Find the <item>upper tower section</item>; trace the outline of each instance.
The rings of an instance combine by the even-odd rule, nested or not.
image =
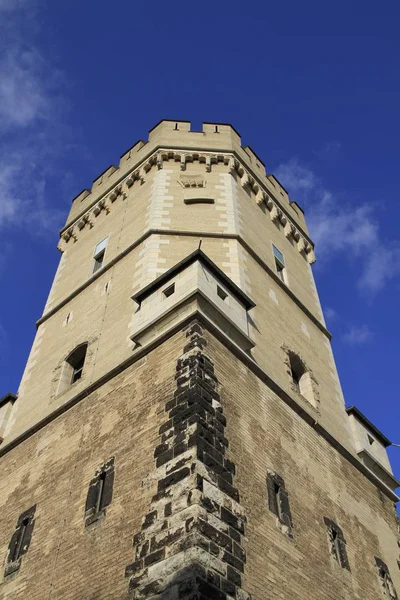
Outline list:
[[[314,260],[312,253],[312,244],[309,238],[303,212],[297,203],[289,199],[288,193],[275,177],[266,173],[265,165],[249,146],[242,146],[240,134],[229,124],[204,123],[201,131],[191,131],[190,122],[163,120],[150,130],[147,142],[140,140],[121,156],[119,166],[111,165],[94,180],[91,189],[86,189],[73,199],[71,209],[65,227],[62,232],[64,238],[69,236],[73,225],[81,227],[84,221],[97,214],[99,201],[113,202],[115,194],[125,186],[129,189],[136,180],[143,183],[147,174],[155,164],[161,170],[165,161],[177,162],[182,173],[191,172],[197,163],[204,164],[206,172],[211,172],[212,166],[221,163],[228,165],[231,172],[236,172],[242,186],[255,196],[258,204],[265,203],[275,218],[280,220],[287,230],[292,230],[299,242],[303,235],[304,248],[310,253],[310,261]],[[182,177],[182,185],[190,189],[197,186],[202,187],[201,182]]]

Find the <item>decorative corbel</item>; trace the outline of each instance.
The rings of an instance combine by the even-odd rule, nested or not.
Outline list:
[[[303,237],[300,237],[299,241],[297,243],[297,247],[300,253],[301,252],[305,252],[305,241]]]
[[[73,235],[73,227],[71,227],[63,233],[62,238],[65,242],[68,242],[71,238]]]
[[[88,222],[88,218],[87,215],[85,215],[77,222],[77,226],[80,231],[83,229]]]
[[[267,196],[266,201],[266,205],[269,211],[271,212],[274,206],[274,204],[272,200],[269,196]]]
[[[279,214],[277,206],[274,203],[270,212],[270,216],[272,221],[277,222],[279,221]]]
[[[106,214],[110,214],[109,213],[111,209],[112,202],[109,197],[108,197],[103,200],[103,207],[106,212]]]
[[[181,156],[180,165],[180,170],[182,171],[186,170],[186,155],[182,154]]]
[[[256,196],[256,201],[259,206],[265,201],[267,196],[266,195],[264,191],[259,188],[257,193]]]
[[[111,202],[114,202],[117,198],[118,196],[122,194],[121,186],[117,186],[109,195]]]
[[[235,160],[233,156],[231,156],[230,158],[229,156],[228,166],[228,170],[230,174],[231,174],[235,173],[236,169],[236,164]]]
[[[125,181],[127,182],[125,182],[128,188],[132,187],[135,179],[134,178],[133,174]]]
[[[299,242],[301,236],[300,235],[299,231],[294,227],[292,227],[292,233],[293,237],[297,243],[298,242]]]
[[[250,180],[248,175],[247,172],[244,172],[241,178],[240,182],[242,187],[245,188],[250,186]]]
[[[310,250],[311,251],[307,252],[306,257],[309,264],[312,264],[316,262],[316,258],[314,250],[310,245]]]
[[[163,159],[161,154],[158,154],[157,156],[156,163],[158,170],[161,170],[163,167]]]
[[[95,217],[97,217],[103,209],[105,205],[105,203],[104,199],[102,199],[94,206],[92,211]]]
[[[206,157],[206,172],[211,172],[211,157],[212,156],[208,155]]]
[[[284,226],[284,234],[288,239],[292,234],[292,227],[291,223],[287,220],[286,219],[286,223]]]

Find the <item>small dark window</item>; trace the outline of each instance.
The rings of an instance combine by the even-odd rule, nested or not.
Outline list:
[[[281,265],[277,259],[275,259],[276,267],[276,271],[279,278],[283,283],[285,283],[284,274],[284,266]]]
[[[272,472],[267,474],[267,489],[269,510],[275,514],[280,524],[286,527],[286,533],[291,537],[293,525],[291,516],[288,493],[286,492],[284,480],[278,475]]]
[[[73,351],[68,358],[67,362],[71,368],[71,378],[70,383],[72,384],[81,379],[86,356],[87,348],[87,344],[82,344]]]
[[[292,382],[295,389],[299,394],[300,392],[300,377],[298,373],[292,368],[291,370]]]
[[[372,446],[373,445],[375,441],[373,437],[368,434],[367,435],[369,443]]]
[[[219,286],[217,286],[217,295],[223,300],[225,300],[228,296],[228,294]]]
[[[276,272],[279,278],[282,282],[286,284],[285,267],[285,262],[284,257],[281,251],[274,245],[272,246],[275,262]]]
[[[174,294],[175,290],[175,284],[172,284],[163,291],[164,296],[167,298]]]
[[[331,554],[333,557],[341,567],[350,571],[349,561],[348,560],[346,546],[346,541],[344,538],[343,533],[340,527],[333,521],[325,517],[324,521],[327,528]]]
[[[217,125],[215,125],[214,133],[215,131],[215,133],[219,133],[219,129]]]
[[[175,123],[174,130],[178,130],[178,123]]]
[[[107,506],[111,504],[113,492],[114,474],[114,458],[112,458],[99,469],[98,468],[95,478],[90,481],[85,508],[85,527],[97,521],[100,517],[105,516]]]
[[[8,553],[5,571],[5,575],[9,575],[19,569],[21,565],[21,561],[23,556],[27,551],[29,547],[34,527],[34,517],[36,509],[36,505],[21,514],[17,522],[16,528],[10,542],[8,549]]]
[[[390,574],[389,570],[386,564],[379,558],[375,557],[376,566],[378,570],[378,574],[382,588],[383,593],[385,598],[389,598],[391,600],[398,600],[398,596],[392,580]]]
[[[97,244],[94,250],[93,259],[93,266],[92,273],[96,272],[102,268],[104,260],[106,248],[108,243],[108,236]]]
[[[102,266],[103,264],[105,254],[105,250],[102,250],[101,252],[94,257],[94,260],[93,273],[97,272]]]

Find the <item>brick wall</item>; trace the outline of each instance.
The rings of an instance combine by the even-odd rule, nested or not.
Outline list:
[[[22,557],[20,569],[5,579],[1,574],[0,599],[62,600],[85,600],[126,599],[129,590],[124,568],[135,560],[133,539],[151,509],[159,478],[154,452],[161,442],[160,428],[166,421],[176,389],[176,367],[187,343],[186,332],[179,332],[130,367],[1,457],[0,505],[0,555],[5,562],[9,542],[21,513],[36,504],[34,529],[29,549]],[[305,600],[338,599],[376,600],[381,595],[374,556],[380,557],[388,566],[395,586],[400,590],[395,506],[373,484],[291,409],[210,333],[204,331],[206,346],[203,351],[214,365],[221,405],[226,421],[224,434],[228,442],[226,457],[236,465],[234,481],[247,522],[241,544],[247,555],[241,587],[255,600],[300,598]],[[104,517],[85,528],[85,505],[89,485],[98,468],[114,456],[115,473],[113,497]],[[293,523],[292,536],[288,536],[268,507],[266,480],[268,470],[283,476],[288,493]],[[345,535],[350,571],[342,569],[331,555],[324,517],[336,521]]]

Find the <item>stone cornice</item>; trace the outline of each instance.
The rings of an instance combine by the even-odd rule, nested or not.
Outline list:
[[[214,150],[194,152],[192,150],[158,147],[140,163],[125,175],[82,213],[75,218],[73,222],[61,230],[59,248],[62,252],[65,248],[64,244],[72,239],[77,240],[79,234],[86,226],[93,227],[96,217],[104,210],[108,213],[116,200],[120,197],[126,199],[128,191],[136,181],[144,183],[148,172],[155,166],[159,169],[163,168],[163,163],[172,160],[180,163],[180,170],[186,170],[186,165],[195,161],[205,164],[206,172],[211,172],[213,164],[222,162],[229,167],[230,173],[238,175],[241,187],[250,189],[254,193],[257,204],[266,206],[272,220],[281,224],[286,237],[292,237],[296,243],[298,251],[302,253],[311,265],[315,261],[314,246],[312,241],[309,237],[290,217],[285,209],[275,197],[265,187],[257,176],[238,156],[234,151],[218,151]]]
[[[118,255],[100,269],[53,308],[46,313],[36,322],[36,326],[38,327],[98,278],[125,256],[133,250],[151,235],[165,235],[189,237],[234,239],[238,241],[258,263],[274,280],[279,286],[296,304],[310,319],[330,341],[332,336],[326,328],[297,297],[279,278],[276,274],[258,255],[242,237],[236,234],[214,233],[198,231],[189,232],[185,232],[174,230],[150,229]]]
[[[352,453],[329,433],[327,429],[299,404],[284,390],[249,356],[232,342],[201,313],[196,313],[158,337],[148,345],[139,350],[132,356],[89,385],[66,403],[32,427],[0,449],[0,456],[4,455],[70,409],[113,378],[141,359],[181,330],[195,317],[240,360],[262,381],[271,388],[273,392],[295,412],[332,446],[342,456],[388,497],[396,503],[399,499],[395,493],[379,479]]]

